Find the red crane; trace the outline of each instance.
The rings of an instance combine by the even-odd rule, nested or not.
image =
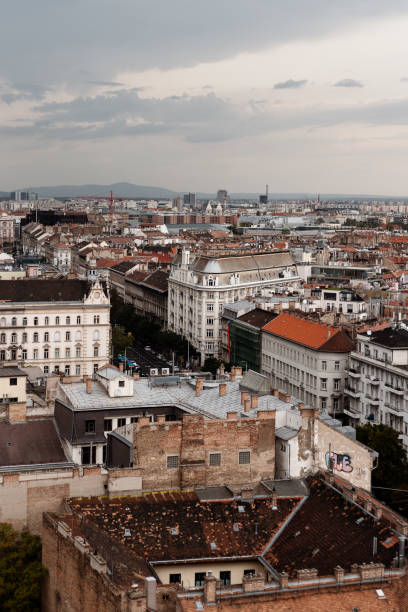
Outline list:
[[[112,228],[113,222],[113,206],[114,200],[112,191],[110,191],[110,196],[81,196],[83,195],[74,196],[77,198],[95,200],[108,200],[109,198],[110,204],[110,225]],[[119,201],[123,201],[125,199],[123,198],[114,198]]]

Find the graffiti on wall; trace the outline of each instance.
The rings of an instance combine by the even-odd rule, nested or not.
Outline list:
[[[326,465],[329,470],[349,473],[353,471],[353,467],[351,464],[351,459],[350,455],[346,454],[341,454],[333,452],[326,452],[325,459]]]

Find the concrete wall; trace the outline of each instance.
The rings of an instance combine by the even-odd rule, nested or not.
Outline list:
[[[254,570],[254,572],[265,575],[265,570],[262,565],[255,560],[250,560],[241,561],[233,561],[217,562],[215,561],[207,563],[182,564],[166,565],[153,565],[156,573],[163,584],[169,584],[169,574],[181,574],[182,583],[184,588],[194,588],[195,584],[195,573],[211,571],[216,578],[219,579],[221,571],[231,571],[231,585],[235,585],[242,584],[244,570]]]

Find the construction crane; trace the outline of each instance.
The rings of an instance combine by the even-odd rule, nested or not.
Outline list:
[[[110,196],[85,196],[81,195],[75,196],[77,198],[93,200],[109,200],[110,204],[110,226],[112,229],[113,223],[113,206],[114,200],[112,191],[110,191]],[[123,198],[114,198],[119,201],[123,201],[125,199]]]

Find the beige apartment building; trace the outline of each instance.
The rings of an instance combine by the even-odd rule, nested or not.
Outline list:
[[[110,300],[101,284],[97,281],[92,285],[86,281],[53,279],[47,280],[28,279],[13,281],[0,281],[0,363],[14,362],[23,365],[33,365],[40,366],[45,374],[58,373],[77,376],[90,375],[109,360],[110,352]]]

